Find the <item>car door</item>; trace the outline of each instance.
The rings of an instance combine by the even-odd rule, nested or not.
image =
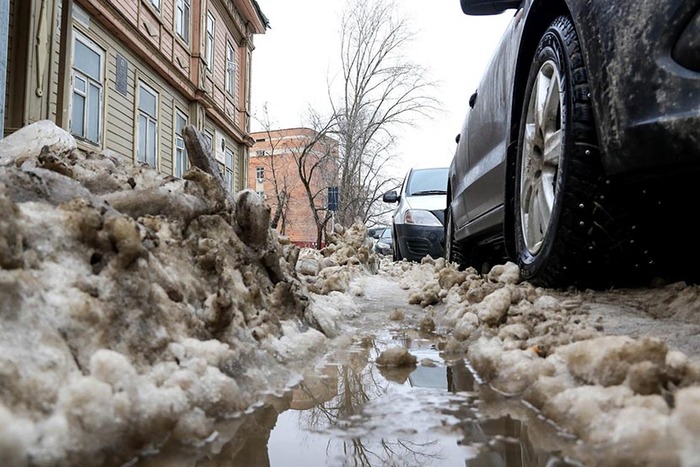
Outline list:
[[[505,196],[507,146],[509,141],[515,68],[523,25],[520,19],[519,9],[503,36],[481,81],[466,123],[468,129],[465,133],[468,169],[468,174],[465,181],[464,199],[468,221],[473,222],[485,215],[493,215],[483,227],[488,227],[502,221]]]

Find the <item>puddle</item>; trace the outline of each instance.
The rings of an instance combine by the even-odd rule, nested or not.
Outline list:
[[[584,465],[562,455],[575,445],[575,440],[563,435],[520,402],[503,397],[479,382],[464,359],[445,360],[431,340],[396,331],[362,338],[343,351],[338,352],[297,387],[250,414],[217,427],[219,437],[189,456],[179,448],[168,455],[163,451],[157,456],[138,464],[152,466],[270,466],[274,467],[357,466],[574,466]],[[373,362],[385,348],[404,345],[418,360],[418,367],[410,369],[377,367]]]

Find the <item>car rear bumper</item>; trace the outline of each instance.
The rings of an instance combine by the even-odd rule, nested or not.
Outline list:
[[[402,224],[404,225],[396,225],[397,239],[401,254],[407,259],[414,261],[421,261],[427,254],[435,259],[443,256],[444,252],[444,228],[441,226],[423,226]]]

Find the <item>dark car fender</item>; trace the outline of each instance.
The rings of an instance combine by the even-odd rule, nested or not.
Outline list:
[[[700,9],[700,0],[650,0],[630,2],[611,2],[607,0],[566,0],[580,39],[588,72],[593,108],[598,127],[606,130],[598,134],[604,167],[610,176],[625,172],[628,178],[637,172],[641,175],[651,175],[666,164],[678,166],[679,159],[669,158],[665,161],[658,156],[659,152],[680,155],[691,162],[698,157],[700,112],[698,91],[700,76],[685,69],[671,58],[673,46],[684,27]]]

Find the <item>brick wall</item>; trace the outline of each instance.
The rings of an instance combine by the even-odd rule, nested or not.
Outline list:
[[[279,205],[276,194],[283,191],[287,193],[287,203],[277,228],[280,233],[289,237],[291,241],[299,245],[309,246],[317,241],[317,228],[311,204],[299,174],[297,162],[300,158],[305,147],[310,150],[306,158],[308,168],[312,164],[319,164],[310,180],[311,192],[317,194],[313,205],[320,209],[317,213],[322,220],[325,215],[328,186],[335,186],[336,171],[334,161],[337,154],[337,143],[329,138],[320,138],[319,142],[311,144],[319,136],[315,131],[307,128],[293,128],[251,133],[256,142],[251,149],[248,176],[248,187],[264,195],[274,215]]]

